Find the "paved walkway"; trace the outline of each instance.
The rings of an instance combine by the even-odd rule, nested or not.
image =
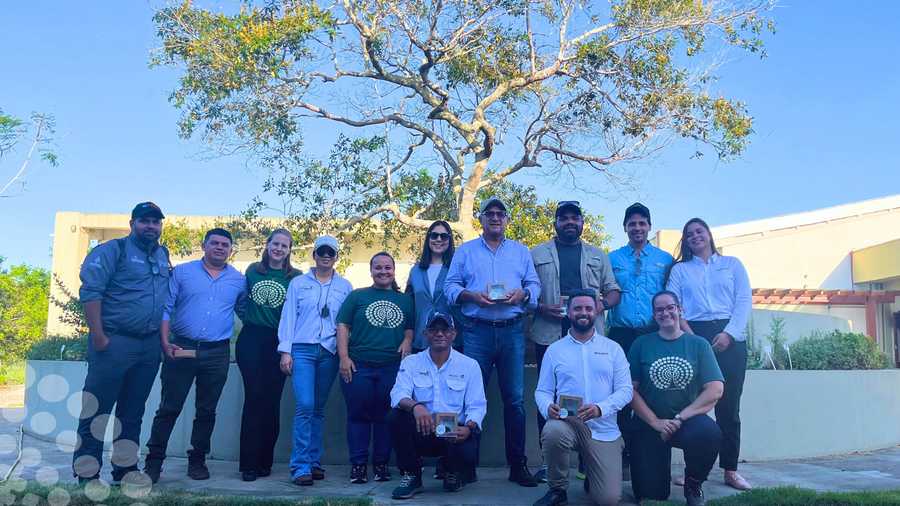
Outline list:
[[[822,491],[857,491],[881,489],[900,489],[900,446],[880,451],[828,458],[741,464],[741,473],[754,485],[764,487],[791,485]],[[327,480],[318,482],[312,487],[297,487],[291,483],[287,465],[278,463],[271,477],[263,478],[251,483],[241,481],[236,462],[222,461],[208,461],[212,479],[204,481],[193,481],[186,477],[187,458],[171,458],[166,460],[161,481],[155,486],[216,494],[280,497],[369,495],[378,503],[398,503],[390,499],[390,493],[397,483],[397,476],[391,482],[354,485],[348,483],[349,466],[327,466]],[[530,506],[546,492],[546,484],[528,490],[507,481],[508,470],[495,468],[478,468],[479,481],[452,495],[442,492],[440,481],[429,479],[425,480],[426,492],[407,502],[414,505],[517,505]],[[40,477],[44,482],[58,475],[59,482],[67,483],[75,481],[71,476],[71,447],[58,447],[55,443],[43,441],[26,435],[24,441],[24,458],[12,476],[32,480]],[[18,426],[0,416],[0,478],[5,475],[17,456]],[[722,483],[721,471],[714,470],[704,488],[709,499],[737,493]],[[591,504],[588,497],[582,490],[582,481],[575,479],[574,468],[568,502],[574,505]],[[630,484],[625,483],[622,504],[633,504]],[[671,499],[682,500],[680,487],[673,487]],[[102,478],[108,479],[108,463]],[[683,471],[675,466],[673,476]]]

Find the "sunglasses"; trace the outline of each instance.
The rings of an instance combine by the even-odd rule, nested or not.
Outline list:
[[[448,241],[450,238],[450,234],[446,233],[442,233],[430,232],[427,237],[431,240],[435,240]]]
[[[333,248],[326,246],[321,246],[315,250],[316,255],[323,257],[336,257],[336,252]]]
[[[482,213],[482,217],[486,217],[489,219],[498,218],[502,219],[508,217],[508,213],[504,211],[496,211],[498,212],[490,211],[486,211]]]
[[[559,201],[557,205],[557,209],[562,207],[569,206],[573,206],[580,207],[580,202],[578,201]]]
[[[159,275],[160,273],[159,265],[158,264],[158,260],[153,256],[151,255],[147,257],[148,262],[151,264],[151,270],[154,275]]]

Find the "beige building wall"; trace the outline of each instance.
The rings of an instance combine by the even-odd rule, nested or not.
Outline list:
[[[130,215],[118,214],[90,214],[71,212],[58,212],[56,218],[53,252],[52,271],[64,284],[68,290],[77,295],[81,283],[79,277],[80,268],[94,240],[98,244],[128,235]],[[368,262],[372,255],[382,250],[379,237],[373,237],[371,247],[361,242],[342,245],[341,255],[346,258],[349,254],[351,263],[342,274],[357,288],[371,285]],[[412,265],[418,259],[409,250],[411,245],[415,245],[414,251],[420,251],[421,245],[414,236],[399,248],[401,254],[395,259],[398,285],[404,288]],[[165,221],[172,223],[184,220],[189,227],[203,229],[211,228],[218,218],[210,217],[168,215]],[[68,334],[73,331],[59,323],[60,310],[51,303],[48,316],[48,335]],[[251,263],[260,260],[261,251],[244,251],[236,254],[232,264],[243,273]],[[296,251],[292,254],[292,264],[306,272],[312,262],[311,251],[307,250],[302,252]],[[202,251],[185,257],[180,257],[173,254],[171,260],[174,265],[201,258]],[[59,289],[54,283],[50,293],[58,298],[61,294]]]

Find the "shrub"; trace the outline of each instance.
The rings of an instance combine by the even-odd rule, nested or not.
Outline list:
[[[876,343],[867,336],[862,334],[847,333],[837,330],[825,334],[817,332],[794,343],[791,349],[794,369],[803,370],[856,370],[883,369],[892,367],[892,361],[889,355],[880,351]]]
[[[765,336],[771,346],[772,351],[771,354],[776,369],[783,370],[789,368],[789,359],[788,354],[784,347],[787,342],[787,338],[785,328],[785,318],[781,316],[772,316],[770,324],[770,332]],[[773,365],[767,361],[764,364],[764,368],[768,369]]]
[[[73,337],[58,337],[49,337],[36,342],[32,346],[26,353],[26,359],[31,360],[60,360],[83,361],[87,360],[88,348],[87,336]],[[63,345],[66,348],[61,352]]]
[[[746,340],[748,352],[748,357],[747,370],[758,370],[763,369],[766,364],[766,359],[764,358],[762,345],[756,335],[755,324],[752,313],[745,328],[744,333]]]

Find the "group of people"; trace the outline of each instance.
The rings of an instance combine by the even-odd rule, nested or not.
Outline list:
[[[487,409],[485,390],[496,365],[502,403],[509,480],[527,488],[546,481],[550,489],[535,506],[566,504],[571,451],[579,452],[578,474],[595,503],[618,504],[623,481],[632,480],[636,499],[666,500],[670,491],[671,447],[684,449],[686,472],[677,478],[689,505],[704,505],[702,486],[718,457],[726,483],[743,491],[751,487],[737,472],[740,443],[739,407],[748,353],[743,334],[752,302],[748,276],[740,260],[718,254],[707,223],[695,217],[686,224],[677,258],[649,244],[650,210],[638,203],[626,209],[623,225],[630,243],[609,254],[581,239],[584,224],[579,202],[559,201],[554,217],[555,238],[531,249],[504,236],[511,217],[503,200],[491,197],[480,206],[481,237],[456,246],[451,225],[440,220],[429,226],[420,260],[412,267],[404,293],[396,283],[394,258],[382,251],[369,260],[372,286],[356,289],[334,269],[341,248],[332,236],[318,237],[313,248],[314,267],[304,274],[291,266],[292,234],[281,228],[270,233],[261,259],[242,274],[226,262],[232,252],[232,234],[220,228],[206,232],[203,258],[172,267],[167,250],[158,244],[164,216],[155,203],[141,203],[133,211],[129,236],[95,246],[83,263],[81,295],[89,328],[89,366],[73,467],[81,482],[98,478],[104,445],[91,425],[114,406],[121,428],[112,445],[113,483],[145,476],[159,481],[169,438],[192,385],[196,384],[196,407],[187,475],[198,480],[210,478],[206,463],[219,398],[226,382],[235,314],[244,322],[234,349],[245,391],[240,440],[240,471],[245,482],[270,475],[279,428],[279,406],[285,379],[290,377],[296,397],[290,470],[294,484],[307,487],[322,479],[324,408],[337,375],[346,404],[351,484],[368,482],[370,454],[374,481],[391,481],[389,462],[393,452],[401,477],[392,497],[403,500],[423,491],[424,457],[437,457],[435,474],[449,493],[477,480],[481,428]],[[532,314],[530,336],[535,345],[539,376],[535,397],[543,463],[532,475],[525,454],[524,374],[527,312]],[[138,472],[139,434],[145,405],[163,354],[161,402],[153,421],[143,473]]]

